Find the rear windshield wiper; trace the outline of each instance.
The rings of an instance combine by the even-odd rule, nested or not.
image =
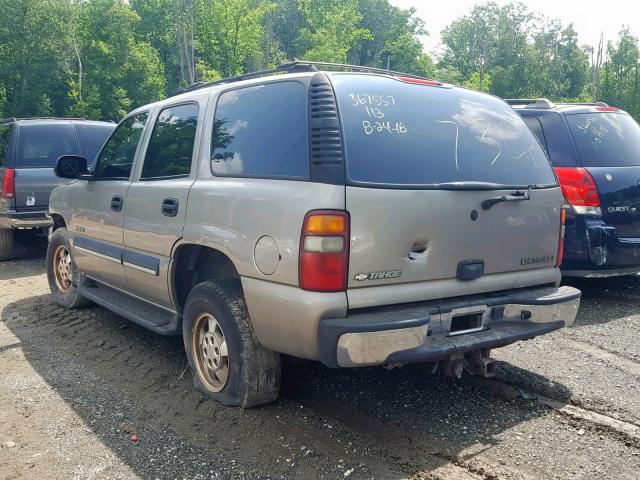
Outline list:
[[[555,184],[533,184],[515,185],[476,181],[457,181],[452,182],[444,182],[432,185],[431,188],[440,190],[468,190],[472,191],[493,190],[516,190],[539,189],[550,188],[558,185]]]
[[[520,190],[516,191],[511,195],[505,195],[493,197],[482,201],[481,205],[484,210],[487,210],[497,204],[507,202],[523,201],[530,200],[531,190],[534,186],[530,186],[525,190]]]

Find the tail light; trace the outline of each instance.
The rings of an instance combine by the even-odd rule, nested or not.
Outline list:
[[[10,168],[6,168],[3,177],[2,181],[0,197],[6,199],[15,198],[15,173],[14,169]]]
[[[345,291],[347,286],[348,269],[349,235],[349,214],[343,211],[319,210],[309,212],[305,217],[301,235],[299,265],[299,283],[301,288],[305,290],[328,292]]]
[[[601,204],[598,190],[595,181],[589,172],[585,168],[555,167],[555,171],[558,177],[562,192],[568,203],[572,206],[576,213],[581,214],[601,215]]]
[[[566,210],[563,206],[561,209],[561,214],[560,231],[556,261],[556,267],[560,267],[563,261],[564,251],[565,232],[566,214]]]

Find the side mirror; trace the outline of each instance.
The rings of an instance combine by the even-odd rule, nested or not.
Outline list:
[[[77,155],[64,155],[59,157],[56,163],[54,171],[56,176],[63,178],[73,179],[77,179],[88,174],[87,158]]]

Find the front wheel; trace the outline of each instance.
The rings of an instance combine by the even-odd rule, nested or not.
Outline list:
[[[88,305],[90,302],[79,294],[78,287],[78,282],[79,276],[75,264],[71,255],[71,250],[68,236],[68,232],[66,228],[59,228],[54,231],[49,240],[47,252],[47,273],[48,281],[53,298],[56,303],[68,308],[76,308]]]
[[[183,335],[185,348],[194,377],[194,384],[197,389],[223,405],[246,408],[272,402],[278,397],[281,377],[280,355],[263,347],[256,337],[248,314],[239,282],[234,280],[221,280],[219,281],[206,281],[195,286],[188,296],[185,308],[183,322]]]

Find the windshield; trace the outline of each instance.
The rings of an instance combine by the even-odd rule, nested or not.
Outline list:
[[[611,167],[640,165],[640,127],[630,115],[623,113],[617,113],[600,112],[596,113],[566,115],[575,144],[583,166],[594,166]]]
[[[458,88],[441,88],[407,83],[386,77],[345,74],[333,76],[343,124],[348,174],[351,181],[370,184],[432,186],[445,183],[462,182],[508,185],[556,185],[556,180],[550,165],[538,142],[519,116],[507,105],[498,99],[485,94]]]

